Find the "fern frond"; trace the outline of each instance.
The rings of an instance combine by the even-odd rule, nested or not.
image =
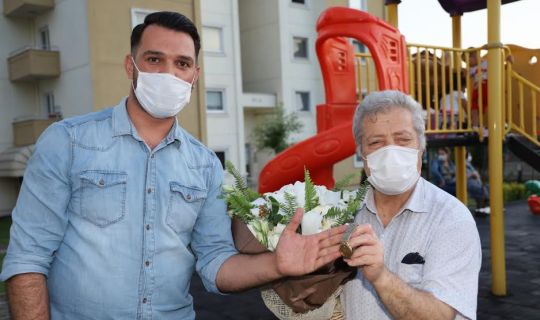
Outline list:
[[[356,194],[355,199],[357,199],[361,202],[360,203],[364,202],[366,194],[368,189],[371,185],[370,184],[366,179],[360,186]]]
[[[230,173],[234,178],[235,182],[235,188],[241,191],[245,196],[247,200],[251,202],[252,201],[260,197],[261,197],[261,195],[255,191],[247,187],[247,185],[245,181],[240,173],[229,160],[225,160],[225,165],[226,171]]]
[[[305,212],[311,211],[311,210],[319,205],[316,190],[312,180],[311,179],[309,171],[305,168],[304,167],[305,181],[305,203],[304,208]]]
[[[298,207],[298,204],[294,195],[286,191],[284,195],[285,199],[285,204],[281,207],[285,214],[292,217]]]
[[[231,174],[234,178],[235,182],[235,187],[243,191],[243,190],[247,189],[247,186],[243,178],[238,170],[234,167],[233,163],[226,159],[225,163],[225,167],[227,172]]]
[[[227,204],[230,211],[232,215],[241,219],[244,223],[248,223],[250,221],[254,218],[251,212],[253,205],[246,199],[244,194],[239,190],[235,190],[228,194],[227,200]]]

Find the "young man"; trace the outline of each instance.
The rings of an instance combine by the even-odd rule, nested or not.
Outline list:
[[[111,109],[62,121],[48,128],[37,144],[35,153],[29,162],[20,194],[13,216],[10,243],[1,276],[2,280],[7,280],[10,307],[13,319],[75,319],[195,319],[193,303],[188,291],[193,270],[198,272],[208,290],[216,292],[233,292],[260,285],[287,275],[299,275],[311,272],[339,256],[337,245],[344,230],[339,228],[313,236],[301,236],[295,233],[301,218],[300,211],[284,232],[276,252],[250,256],[237,254],[233,244],[224,202],[218,198],[223,176],[221,164],[214,153],[184,131],[177,122],[176,115],[189,101],[192,85],[197,81],[200,71],[196,60],[201,44],[194,24],[180,13],[160,12],[148,15],[144,23],[134,28],[131,38],[131,53],[125,57],[125,69],[132,83],[128,97]]]
[[[448,319],[461,318],[475,319],[479,273],[481,262],[481,251],[479,235],[474,221],[468,209],[455,198],[420,177],[421,160],[425,147],[424,123],[421,113],[421,106],[409,96],[397,91],[385,91],[369,94],[358,107],[353,122],[353,127],[357,150],[364,158],[368,180],[373,187],[366,195],[366,203],[357,214],[355,221],[360,224],[347,244],[355,249],[351,258],[346,260],[347,264],[360,268],[357,277],[346,284],[342,301],[344,306],[346,319],[364,318],[369,319]]]

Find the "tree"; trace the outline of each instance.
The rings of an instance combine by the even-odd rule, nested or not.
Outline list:
[[[288,141],[291,134],[299,132],[304,125],[298,120],[296,113],[286,114],[282,105],[278,105],[273,114],[266,116],[263,120],[261,125],[255,127],[254,132],[256,146],[258,150],[261,150],[267,148],[274,150],[276,154],[284,150],[290,145]]]

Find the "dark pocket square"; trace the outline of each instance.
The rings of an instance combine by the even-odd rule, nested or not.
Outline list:
[[[404,256],[404,257],[401,262],[401,263],[408,264],[424,264],[425,262],[424,258],[417,252],[411,252]]]

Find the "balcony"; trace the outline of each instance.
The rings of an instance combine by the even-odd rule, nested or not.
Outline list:
[[[248,93],[244,92],[242,96],[242,105],[245,111],[248,112],[260,113],[271,112],[274,110],[277,105],[277,98],[275,94],[255,93]]]
[[[31,117],[30,118],[15,120],[12,124],[14,140],[14,146],[19,147],[35,144],[35,143],[43,131],[57,119],[51,118],[52,119]]]
[[[53,78],[60,76],[60,55],[59,51],[47,50],[31,48],[26,48],[8,58],[9,77],[11,81],[31,81],[39,79]]]
[[[54,8],[55,0],[4,0],[4,6],[3,10],[5,16],[9,17],[30,18],[34,18],[43,13]]]

